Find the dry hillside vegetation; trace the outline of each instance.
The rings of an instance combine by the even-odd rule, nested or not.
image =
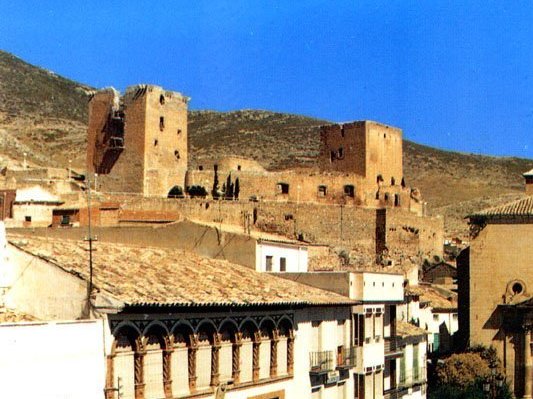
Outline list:
[[[7,53],[0,51],[0,167],[20,163],[25,151],[30,161],[40,165],[67,166],[70,158],[80,169],[84,166],[88,92],[90,88],[31,65]],[[521,173],[533,168],[533,160],[513,158],[501,158],[444,151],[406,141],[404,143],[404,167],[407,184],[420,188],[432,214],[445,214],[447,231],[451,235],[466,235],[466,226],[463,217],[470,212],[512,200],[522,195],[523,185]],[[268,169],[275,170],[314,165],[319,149],[319,126],[329,122],[302,116],[254,110],[243,110],[225,113],[213,111],[190,111],[189,116],[189,150],[191,167],[201,161],[218,159],[225,156],[236,155],[255,159]]]

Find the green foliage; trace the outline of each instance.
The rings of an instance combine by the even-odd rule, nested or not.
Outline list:
[[[490,374],[489,364],[477,353],[462,353],[460,354],[454,354],[445,359],[443,363],[438,365],[436,371],[438,380],[440,384],[451,385],[464,388],[472,384],[477,380],[487,378]]]
[[[188,195],[192,198],[197,197],[205,198],[208,194],[206,189],[202,186],[195,185],[193,186],[187,187],[187,191]]]
[[[479,379],[465,387],[461,387],[453,385],[442,385],[435,389],[430,391],[428,395],[428,399],[486,399],[487,395],[483,391],[483,380]],[[514,399],[510,389],[510,388],[506,383],[500,388],[496,388],[494,399]]]

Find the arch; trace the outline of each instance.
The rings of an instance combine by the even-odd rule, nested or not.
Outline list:
[[[239,329],[239,326],[237,322],[234,319],[230,318],[225,318],[220,324],[218,329],[217,330],[218,332],[222,332],[227,326],[228,325],[232,326],[232,328],[236,331],[240,330]]]
[[[259,330],[266,329],[264,328],[268,328],[272,331],[277,328],[277,326],[275,322],[271,317],[267,316],[261,320],[261,321],[259,325]]]
[[[120,321],[122,322],[118,323],[111,333],[115,337],[119,331],[123,329],[128,328],[133,330],[136,336],[141,336],[142,332],[136,325],[129,321]]]
[[[186,320],[180,319],[173,325],[170,331],[171,334],[176,334],[174,333],[178,330],[188,329],[190,334],[194,333],[195,329],[194,328],[190,322]]]
[[[153,320],[146,326],[142,333],[142,335],[146,337],[150,331],[150,330],[160,328],[162,331],[164,336],[167,336],[171,334],[165,324],[158,320]]]
[[[206,319],[202,319],[198,324],[195,330],[196,333],[198,333],[203,330],[207,330],[205,329],[211,330],[214,332],[218,331],[217,330],[217,328],[215,324],[211,319],[205,318]]]
[[[256,321],[248,317],[241,321],[241,322],[239,326],[239,331],[243,332],[245,328],[245,327],[249,327],[249,325],[253,326],[253,331],[257,331],[259,329],[259,325],[256,322]]]
[[[282,327],[283,328],[285,328],[287,330],[293,330],[294,328],[292,320],[286,315],[284,315],[278,320],[277,327],[281,332]]]

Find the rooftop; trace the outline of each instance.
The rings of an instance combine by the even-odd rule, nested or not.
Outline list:
[[[482,220],[503,218],[516,217],[533,218],[533,196],[529,196],[510,203],[495,207],[489,208],[467,216],[469,219],[482,219]]]
[[[397,323],[397,335],[402,338],[411,337],[416,336],[427,335],[427,331],[410,323],[408,323],[404,321],[398,320]]]
[[[93,283],[100,290],[130,306],[239,306],[262,305],[325,305],[355,304],[349,298],[323,290],[306,286],[271,275],[258,273],[246,267],[233,264],[226,261],[201,257],[192,253],[173,249],[128,246],[96,241],[93,245]],[[37,256],[87,281],[89,276],[88,254],[88,243],[81,241],[45,238],[40,237],[8,234],[9,242],[24,251]]]
[[[533,169],[530,170],[530,171],[523,173],[523,176],[526,177],[533,177]]]
[[[457,309],[457,294],[451,291],[436,288],[432,286],[422,285],[416,286],[408,286],[405,290],[406,295],[418,295],[420,303],[426,303],[434,309],[449,310]]]

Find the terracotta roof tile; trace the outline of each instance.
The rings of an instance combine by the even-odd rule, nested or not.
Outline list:
[[[506,204],[500,206],[489,208],[467,216],[470,218],[478,218],[487,219],[499,217],[526,217],[528,218],[533,217],[533,196],[528,196],[528,197]]]
[[[445,295],[441,292],[433,287],[420,285],[418,286],[410,286],[406,287],[405,291],[406,295],[418,295],[421,303],[424,302],[428,303],[432,308],[437,309],[443,309],[452,310],[457,308],[457,294],[450,292],[449,295]]]
[[[429,333],[428,332],[421,328],[407,322],[398,320],[397,323],[397,335],[403,338],[414,336],[426,335]]]
[[[93,282],[96,287],[129,305],[177,305],[182,306],[227,305],[236,306],[268,304],[300,304],[304,305],[351,304],[356,303],[346,297],[267,274],[257,272],[249,268],[221,260],[206,258],[181,250],[127,246],[101,242],[93,242]],[[9,241],[14,245],[25,251],[43,258],[88,281],[88,243],[83,241],[63,240],[17,235],[8,235]]]

